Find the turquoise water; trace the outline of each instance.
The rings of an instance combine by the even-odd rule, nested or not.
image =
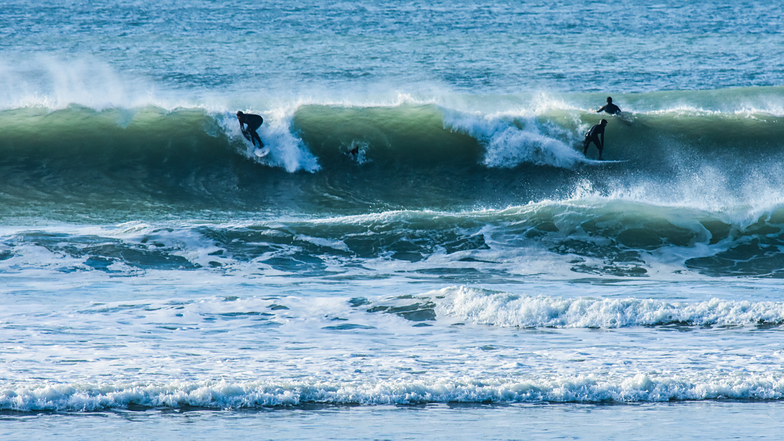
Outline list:
[[[7,2],[0,14],[0,227],[0,343],[0,407],[4,439],[99,438],[112,431],[130,439],[219,439],[258,435],[271,439],[499,439],[548,438],[592,439],[738,437],[774,438],[781,428],[779,407],[784,396],[782,271],[784,95],[781,8],[762,2],[579,3],[397,2],[136,2],[130,3]],[[237,109],[264,116],[259,134],[269,153],[261,156],[238,129]],[[603,118],[608,120],[603,163],[593,147],[583,156],[583,134]],[[595,113],[609,95],[624,110],[619,117]]]

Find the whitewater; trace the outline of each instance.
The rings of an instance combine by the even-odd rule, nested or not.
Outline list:
[[[777,439],[784,428],[784,295],[784,140],[784,22],[779,5],[763,2],[547,2],[265,2],[91,2],[10,0],[0,10],[0,434],[3,439],[409,439]],[[264,117],[258,133],[269,153],[263,156],[243,136],[235,115],[238,110]],[[594,145],[583,155],[584,133],[603,119],[608,121],[602,162]],[[621,116],[595,113],[609,95],[623,109]]]

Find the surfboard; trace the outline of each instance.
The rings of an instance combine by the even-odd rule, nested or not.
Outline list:
[[[261,148],[257,148],[254,152],[257,157],[264,157],[269,154],[270,151],[269,148],[265,147]]]
[[[603,165],[612,164],[625,163],[630,161],[628,160],[606,160],[588,159],[586,158],[583,162],[587,164],[594,165]]]

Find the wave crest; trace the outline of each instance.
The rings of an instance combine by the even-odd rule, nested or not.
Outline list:
[[[527,296],[463,287],[443,289],[437,296],[447,296],[439,304],[437,312],[445,316],[479,324],[506,327],[537,328],[602,328],[607,329],[640,326],[666,326],[670,325],[731,327],[736,326],[778,326],[784,323],[784,303],[773,302],[730,301],[715,299],[694,303],[667,302],[658,300],[629,298],[623,299],[576,298],[572,299],[544,296]]]
[[[298,406],[308,404],[343,405],[399,405],[433,403],[496,403],[501,404],[551,402],[556,403],[620,403],[734,399],[739,400],[784,400],[784,380],[777,374],[738,374],[718,373],[702,376],[670,374],[639,373],[631,376],[595,375],[557,376],[546,378],[483,379],[475,378],[382,381],[367,383],[286,381],[276,382],[231,382],[227,381],[111,384],[8,385],[0,394],[0,409],[19,411],[98,411],[108,409],[136,407],[151,408],[191,408],[232,409]]]

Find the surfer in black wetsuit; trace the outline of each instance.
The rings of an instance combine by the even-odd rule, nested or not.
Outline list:
[[[259,147],[265,147],[256,131],[263,123],[263,119],[261,116],[254,114],[246,114],[240,111],[236,114],[239,121],[241,130],[246,139],[250,140],[255,147],[254,140],[258,140]]]
[[[604,144],[604,131],[607,124],[607,120],[602,119],[600,123],[591,127],[591,129],[586,133],[584,143],[584,155],[586,155],[589,146],[592,141],[597,147],[599,151],[599,160],[602,160],[602,155]]]
[[[599,109],[598,108],[597,113],[605,112],[612,115],[616,114],[621,112],[621,110],[617,105],[613,104],[612,99],[611,97],[607,97],[607,101],[606,99],[607,104],[603,106]]]

